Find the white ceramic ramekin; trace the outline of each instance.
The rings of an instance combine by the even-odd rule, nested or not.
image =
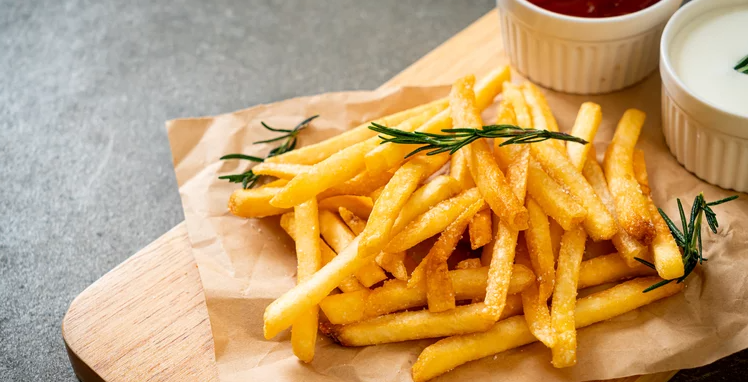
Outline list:
[[[708,11],[732,5],[746,4],[746,0],[694,0],[678,11],[667,25],[662,36],[661,49],[660,71],[662,79],[662,102],[663,132],[671,152],[685,168],[706,181],[721,187],[748,193],[748,117],[730,113],[706,101],[690,90],[678,76],[671,61],[671,50],[675,37],[688,23]]]
[[[540,85],[562,92],[578,94],[596,94],[612,92],[637,83],[657,68],[659,53],[659,43],[663,28],[668,20],[681,4],[683,0],[663,0],[643,10],[628,15],[604,18],[585,18],[568,16],[545,10],[525,0],[497,0],[505,49],[514,67],[521,73]]]

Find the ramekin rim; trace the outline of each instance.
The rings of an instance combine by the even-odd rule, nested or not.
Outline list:
[[[532,3],[528,0],[515,0],[530,9],[543,15],[571,22],[578,22],[586,24],[608,24],[618,22],[625,22],[642,17],[648,13],[653,13],[662,8],[666,7],[669,2],[678,1],[682,3],[682,0],[662,0],[650,6],[635,12],[618,16],[597,18],[572,16],[550,11]]]

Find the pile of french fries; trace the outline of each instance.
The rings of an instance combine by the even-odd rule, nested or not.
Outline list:
[[[298,285],[267,306],[264,316],[264,335],[268,340],[289,327],[294,354],[304,362],[312,361],[318,330],[344,346],[362,346],[429,338],[441,339],[424,349],[411,371],[414,381],[427,381],[467,362],[540,340],[551,351],[553,367],[566,368],[576,364],[576,330],[632,310],[679,292],[683,284],[672,283],[643,294],[644,289],[660,280],[681,277],[684,271],[680,250],[651,199],[643,152],[634,149],[646,115],[634,109],[625,111],[600,166],[593,145],[551,140],[528,144],[501,145],[503,139],[479,139],[452,154],[405,156],[417,147],[382,141],[367,123],[325,141],[267,159],[253,168],[254,173],[279,178],[259,188],[235,190],[228,203],[232,214],[249,219],[281,214],[280,225],[296,242]],[[508,66],[491,72],[476,85],[473,75],[457,80],[446,98],[372,121],[399,130],[437,133],[450,128],[481,128],[484,124],[480,114],[500,96],[497,123],[558,132],[559,127],[543,94],[532,83],[512,84]],[[602,119],[600,106],[589,102],[582,104],[570,133],[592,143]],[[578,290],[605,284],[613,286],[577,299]],[[464,234],[468,233],[470,249],[455,252]],[[642,258],[656,265],[656,272],[634,260]]]

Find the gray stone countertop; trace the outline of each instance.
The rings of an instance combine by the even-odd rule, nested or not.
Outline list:
[[[0,0],[0,243],[0,381],[75,381],[60,334],[60,322],[71,300],[95,280],[184,219],[171,164],[164,122],[171,118],[222,113],[291,97],[340,90],[373,89],[494,7],[493,1],[346,1],[310,2],[215,0],[131,1],[55,0]],[[674,381],[745,380],[738,372],[746,368],[746,352],[705,368],[680,373]]]

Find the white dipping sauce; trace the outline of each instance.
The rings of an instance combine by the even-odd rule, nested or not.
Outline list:
[[[733,69],[738,62],[748,54],[748,4],[722,8],[702,14],[677,34],[670,52],[675,72],[693,94],[716,107],[734,114],[748,116],[748,74],[740,73]]]

